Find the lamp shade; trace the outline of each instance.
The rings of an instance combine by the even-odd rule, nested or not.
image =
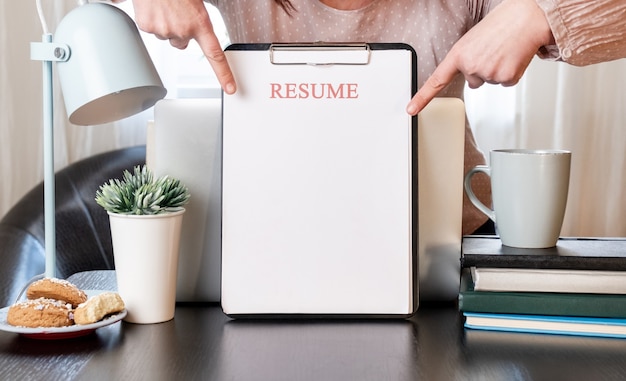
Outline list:
[[[65,16],[58,26],[54,38],[55,43],[67,45],[69,49],[69,58],[56,64],[69,121],[78,125],[101,124],[125,118],[152,107],[157,101],[165,96],[166,92],[133,20],[121,10],[111,5],[103,3],[87,3],[74,9]]]

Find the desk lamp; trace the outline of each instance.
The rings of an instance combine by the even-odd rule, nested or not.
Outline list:
[[[149,108],[165,96],[166,91],[151,60],[134,22],[121,10],[109,4],[81,1],[79,6],[68,13],[59,24],[54,38],[48,31],[41,5],[41,0],[36,0],[37,8],[43,31],[42,42],[31,42],[31,60],[43,61],[43,131],[44,169],[45,277],[54,277],[56,273],[55,200],[53,105],[53,93],[52,62],[56,63],[67,113],[71,123],[79,125],[103,124],[130,116]]]

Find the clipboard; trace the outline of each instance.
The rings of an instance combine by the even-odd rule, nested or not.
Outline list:
[[[224,313],[232,317],[283,316],[328,316],[409,317],[418,309],[417,148],[417,118],[405,113],[405,106],[416,91],[417,58],[414,50],[407,44],[313,44],[234,44],[224,50],[238,86],[237,94],[223,96],[222,199],[222,261],[221,302]]]

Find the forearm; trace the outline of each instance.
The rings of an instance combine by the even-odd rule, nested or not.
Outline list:
[[[544,11],[553,34],[556,46],[550,47],[539,55],[544,58],[559,59],[574,65],[587,65],[626,57],[626,1],[620,0],[536,0],[538,4]]]

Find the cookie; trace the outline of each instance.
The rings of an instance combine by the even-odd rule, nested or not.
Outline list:
[[[72,314],[72,306],[68,303],[56,300],[45,298],[37,298],[39,299],[26,300],[15,304],[10,307],[7,314],[7,323],[11,325],[31,328],[48,327],[63,327],[73,325]]]
[[[87,295],[81,290],[73,284],[65,280],[56,278],[45,278],[32,283],[27,289],[26,294],[28,299],[33,299],[46,298],[64,301],[71,304],[74,308],[87,300]]]
[[[112,314],[122,311],[125,307],[124,303],[119,294],[112,292],[106,292],[92,297],[84,303],[80,304],[74,311],[74,319],[75,323],[80,325],[91,324],[101,320],[106,316]]]

